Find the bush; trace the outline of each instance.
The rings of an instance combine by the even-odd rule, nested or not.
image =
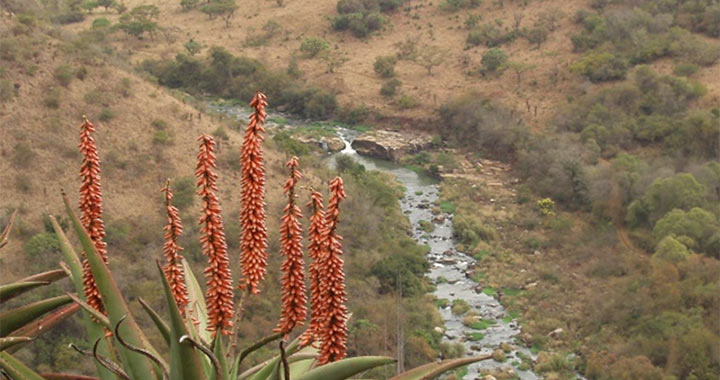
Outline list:
[[[61,13],[51,16],[51,22],[59,24],[67,24],[80,22],[84,21],[85,17],[85,13],[81,11],[69,11]]]
[[[408,109],[412,108],[417,107],[418,103],[417,99],[412,96],[407,94],[403,94],[397,99],[396,103],[400,109]]]
[[[111,21],[106,18],[95,18],[97,19],[93,20],[91,28],[95,29],[104,29],[108,28],[112,25]]]
[[[624,79],[627,71],[627,64],[624,59],[618,57],[611,53],[607,52],[602,53],[596,52],[586,54],[581,60],[570,65],[571,72],[572,71],[585,76],[593,82],[597,82]]]
[[[397,58],[394,56],[377,56],[374,63],[374,71],[383,78],[389,78],[395,76],[394,68],[397,61]]]
[[[329,44],[325,39],[317,37],[310,37],[304,39],[301,44],[300,49],[306,56],[312,58],[317,56],[320,52],[328,50],[330,46]]]
[[[395,79],[390,79],[392,80],[385,81],[382,86],[380,90],[381,95],[387,97],[394,97],[396,94],[398,89],[402,84],[401,80]]]
[[[514,31],[508,32],[504,32],[494,25],[492,24],[485,24],[472,30],[468,35],[466,42],[468,45],[477,46],[484,44],[489,47],[494,47],[511,42],[516,38],[516,34]]]
[[[450,12],[458,11],[462,9],[471,9],[479,7],[482,3],[482,0],[444,0],[439,6],[442,10]]]
[[[302,142],[298,141],[291,137],[289,133],[285,132],[280,132],[273,136],[273,140],[278,148],[282,151],[295,156],[303,156],[307,155],[311,153],[311,148],[306,144]]]
[[[484,71],[489,72],[496,72],[502,69],[507,62],[508,58],[506,54],[502,49],[496,48],[490,48],[482,57],[481,62]]]
[[[113,110],[107,107],[103,107],[98,116],[98,119],[102,121],[107,121],[112,120],[115,116],[115,114]]]
[[[167,132],[163,130],[158,130],[160,131],[156,131],[153,135],[152,140],[153,145],[170,145],[172,142],[171,136]]]
[[[59,88],[51,88],[46,94],[44,98],[43,97],[43,102],[46,107],[55,109],[59,108],[60,104],[61,92]]]
[[[229,140],[229,136],[226,129],[224,127],[220,126],[214,130],[212,134],[217,140],[221,140],[225,141]]]
[[[35,235],[30,238],[25,245],[24,249],[26,254],[32,258],[35,258],[45,260],[52,256],[60,253],[60,243],[57,237],[54,233],[43,232]]]
[[[9,81],[4,79],[0,79],[0,104],[11,101],[15,95],[12,83]]]
[[[161,130],[165,130],[167,127],[167,123],[165,120],[159,119],[155,119],[151,122],[151,126],[156,129]]]
[[[173,203],[178,209],[183,210],[193,205],[195,196],[195,179],[192,177],[183,177],[174,181],[172,186],[174,193]]]
[[[15,145],[13,149],[12,162],[17,167],[27,167],[32,161],[36,155],[29,143],[25,142],[20,142]]]
[[[67,64],[62,64],[56,68],[55,73],[55,77],[60,85],[67,87],[71,82],[74,75],[74,71],[73,67]]]
[[[686,246],[695,250],[715,255],[720,255],[717,251],[712,252],[713,236],[720,231],[720,224],[715,216],[711,213],[701,208],[695,207],[688,212],[678,209],[674,209],[663,216],[655,225],[652,233],[655,241],[660,241],[668,236],[682,237],[685,238]]]
[[[691,63],[679,63],[681,64],[676,64],[674,69],[673,74],[679,76],[687,77],[691,76],[696,73],[699,69],[700,68],[696,65]]]

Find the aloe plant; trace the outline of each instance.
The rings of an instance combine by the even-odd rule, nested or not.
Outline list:
[[[72,299],[68,296],[59,296],[42,300],[5,310],[0,310],[0,368],[13,379],[43,379],[14,357],[12,353],[29,343],[67,318],[80,309],[79,305],[71,303]],[[16,298],[27,292],[50,284],[67,276],[66,272],[62,268],[30,276],[14,282],[0,285],[0,306],[5,306],[9,300]],[[0,251],[8,242],[11,229],[17,214],[17,210],[11,216],[8,224],[0,234]]]
[[[259,341],[237,343],[236,325],[242,314],[235,311],[233,286],[216,184],[214,141],[209,135],[199,136],[200,150],[195,174],[203,206],[200,220],[204,255],[208,256],[207,291],[205,295],[190,267],[180,254],[177,238],[183,230],[168,183],[164,189],[169,222],[165,230],[164,256],[169,261],[165,267],[156,263],[168,315],[162,315],[141,299],[140,303],[162,337],[165,345],[162,349],[152,346],[137,322],[109,267],[102,225],[99,156],[90,133],[95,129],[86,118],[82,127],[81,147],[83,156],[80,218],[63,191],[62,198],[65,210],[82,249],[76,251],[53,216],[48,217],[58,237],[63,255],[62,272],[49,272],[0,287],[0,299],[8,299],[64,276],[70,276],[77,291],[0,313],[0,349],[9,350],[33,340],[32,320],[55,323],[67,308],[82,309],[91,351],[71,345],[79,353],[94,358],[100,380],[291,380],[341,380],[396,361],[391,357],[371,356],[345,358],[347,312],[341,238],[337,233],[341,202],[346,196],[341,178],[337,177],[330,182],[330,197],[327,214],[323,216],[322,196],[313,191],[311,204],[313,212],[311,235],[311,287],[313,303],[311,327],[292,341],[287,340],[293,329],[304,325],[306,303],[299,218],[303,217],[295,202],[295,184],[301,178],[296,157],[289,160],[290,176],[284,187],[288,200],[281,230],[283,262],[283,317],[275,330]],[[246,136],[243,165],[251,170],[243,175],[243,244],[243,298],[257,294],[265,272],[267,247],[264,208],[264,171],[260,146],[265,116],[266,97],[258,92],[251,105],[255,108]],[[488,358],[481,356],[428,364],[395,376],[395,380],[431,379],[457,367]],[[17,379],[63,378],[58,375],[39,375],[5,352],[0,352],[0,367]],[[244,361],[252,352],[275,341],[278,345],[277,356],[247,369]],[[7,233],[0,234],[0,247],[7,239]],[[71,302],[63,309],[44,317],[47,313]]]

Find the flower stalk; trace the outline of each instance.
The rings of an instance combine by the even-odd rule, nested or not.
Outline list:
[[[180,311],[181,315],[185,316],[185,307],[188,303],[188,293],[185,282],[185,277],[181,253],[183,249],[177,242],[178,238],[183,234],[183,228],[177,207],[172,205],[172,200],[174,196],[170,187],[170,181],[168,180],[165,187],[161,190],[165,196],[165,203],[168,219],[168,223],[165,227],[165,242],[163,248],[163,252],[166,259],[166,264],[163,269],[164,274],[167,279],[176,302]]]
[[[241,253],[242,271],[244,278],[242,287],[246,287],[251,294],[259,293],[259,284],[265,278],[267,263],[267,234],[264,197],[265,193],[265,173],[261,145],[264,139],[261,133],[265,132],[263,125],[265,123],[267,100],[264,94],[257,92],[249,105],[255,110],[250,116],[250,120],[245,133],[241,156],[242,166],[242,206],[240,216],[242,229],[241,242]]]
[[[295,202],[296,198],[295,187],[298,181],[303,177],[298,168],[298,157],[291,157],[285,165],[289,170],[289,176],[284,185],[284,192],[288,198],[288,202],[284,209],[280,230],[281,238],[281,253],[285,258],[281,267],[283,272],[282,285],[282,315],[279,323],[274,331],[289,334],[295,326],[304,324],[307,313],[307,302],[305,282],[302,243],[302,229],[299,221],[302,217],[302,212]]]
[[[341,177],[336,177],[330,183],[330,197],[326,215],[326,226],[323,233],[327,250],[327,258],[322,263],[321,271],[326,278],[320,284],[322,302],[325,306],[321,343],[318,360],[319,365],[343,359],[347,353],[346,347],[347,337],[347,310],[345,303],[347,299],[345,287],[344,263],[342,257],[342,237],[338,235],[336,230],[339,222],[340,203],[346,196]]]
[[[80,128],[80,140],[79,147],[82,158],[80,173],[82,181],[79,193],[80,197],[79,206],[81,213],[80,220],[83,226],[87,231],[98,253],[105,263],[107,263],[107,252],[105,239],[105,229],[102,217],[103,209],[99,154],[92,134],[96,131],[95,126],[83,115],[84,121]],[[87,259],[83,259],[83,276],[84,292],[88,304],[99,311],[104,313],[105,309]]]
[[[216,169],[215,142],[211,136],[203,135],[198,138],[200,146],[195,174],[197,178],[198,195],[202,198],[202,214],[199,220],[202,235],[201,240],[203,252],[208,258],[208,266],[204,271],[207,281],[206,301],[208,309],[208,329],[214,333],[220,331],[226,335],[230,333],[233,322],[234,307],[232,281],[232,277],[219,200],[216,194],[218,190],[216,185],[217,175],[214,171]]]

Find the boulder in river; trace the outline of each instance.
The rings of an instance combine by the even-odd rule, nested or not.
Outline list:
[[[318,137],[306,135],[298,135],[292,137],[297,140],[308,145],[313,145],[318,147],[326,151],[333,153],[339,152],[343,150],[346,146],[344,141],[340,137],[334,136],[320,136]]]
[[[429,148],[432,142],[432,136],[427,134],[414,132],[402,133],[384,130],[374,130],[365,133],[357,137],[352,143],[352,147],[356,150],[358,154],[392,161],[396,161],[405,154],[411,154]]]

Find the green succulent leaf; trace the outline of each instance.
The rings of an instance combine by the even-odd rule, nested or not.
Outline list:
[[[313,369],[295,380],[343,380],[362,372],[373,368],[389,364],[394,363],[395,359],[389,357],[375,356],[364,356],[345,359],[327,364]]]
[[[448,371],[452,370],[459,367],[479,361],[488,359],[492,357],[492,355],[482,355],[473,357],[457,359],[447,360],[441,362],[431,363],[412,369],[397,375],[389,380],[426,380],[433,379]]]
[[[24,281],[22,282],[16,282],[9,284],[0,286],[0,302],[5,302],[23,293],[38,287],[46,285],[51,282],[45,281]]]
[[[207,308],[204,297],[204,293],[198,281],[184,257],[182,261],[188,293],[188,299],[189,303],[186,307],[186,313],[188,317],[192,317],[198,324],[191,324],[190,329],[190,335],[197,340],[206,343],[210,343],[212,338],[208,328],[208,315]]]
[[[168,325],[156,311],[141,297],[139,297],[139,301],[141,305],[153,321],[166,342],[169,347],[171,343],[170,330]]]
[[[164,292],[170,314],[170,354],[171,358],[170,363],[170,378],[174,380],[201,380],[207,378],[203,370],[198,353],[194,347],[188,342],[180,342],[180,338],[185,335],[189,335],[188,330],[171,291],[170,287],[159,263],[157,263],[159,273],[162,280]]]
[[[8,335],[13,331],[22,327],[28,323],[38,318],[44,314],[72,301],[70,297],[66,296],[59,296],[39,301],[1,313],[0,314],[0,337],[4,337]]]
[[[30,337],[20,336],[12,336],[8,337],[0,338],[0,351],[3,351],[11,347],[19,344],[26,343],[34,339]]]
[[[65,271],[61,269],[56,269],[32,275],[22,279],[18,282],[39,281],[54,282],[64,278],[68,276]]]
[[[139,328],[134,318],[130,313],[127,304],[108,267],[98,253],[87,232],[72,209],[66,196],[63,196],[65,207],[83,248],[91,270],[107,312],[109,320],[113,325],[117,325],[120,320],[126,317],[126,321],[120,330],[127,342],[135,346],[149,348],[149,344]],[[131,351],[117,344],[116,346],[123,363],[131,377],[137,379],[155,379],[156,375],[150,360],[140,354]]]
[[[45,380],[40,375],[33,371],[21,362],[6,352],[0,352],[0,368],[4,370],[13,380]]]
[[[77,293],[81,299],[85,300],[84,296],[83,273],[82,266],[80,258],[54,216],[50,215],[49,218],[56,234],[60,242],[60,247],[65,259],[65,264],[71,273],[71,277]],[[102,355],[113,358],[114,356],[112,351],[108,349],[108,342],[105,338],[105,327],[95,322],[90,316],[90,312],[83,313],[83,318],[86,328],[89,340],[93,342],[100,339],[100,343],[97,351]],[[97,362],[95,362],[96,369],[101,380],[115,380],[116,376]]]
[[[112,325],[110,323],[109,319],[102,313],[95,309],[84,301],[74,294],[70,293],[65,294],[70,297],[77,304],[92,316],[92,317],[106,328],[108,329],[112,329]]]
[[[22,327],[12,332],[13,337],[28,337],[34,339],[66,319],[71,316],[81,308],[76,304],[70,304],[45,316]],[[7,352],[12,353],[21,348],[26,343],[22,343],[13,346],[6,349]]]
[[[44,373],[40,375],[46,380],[100,380],[96,377],[72,374],[56,373],[46,374]]]

